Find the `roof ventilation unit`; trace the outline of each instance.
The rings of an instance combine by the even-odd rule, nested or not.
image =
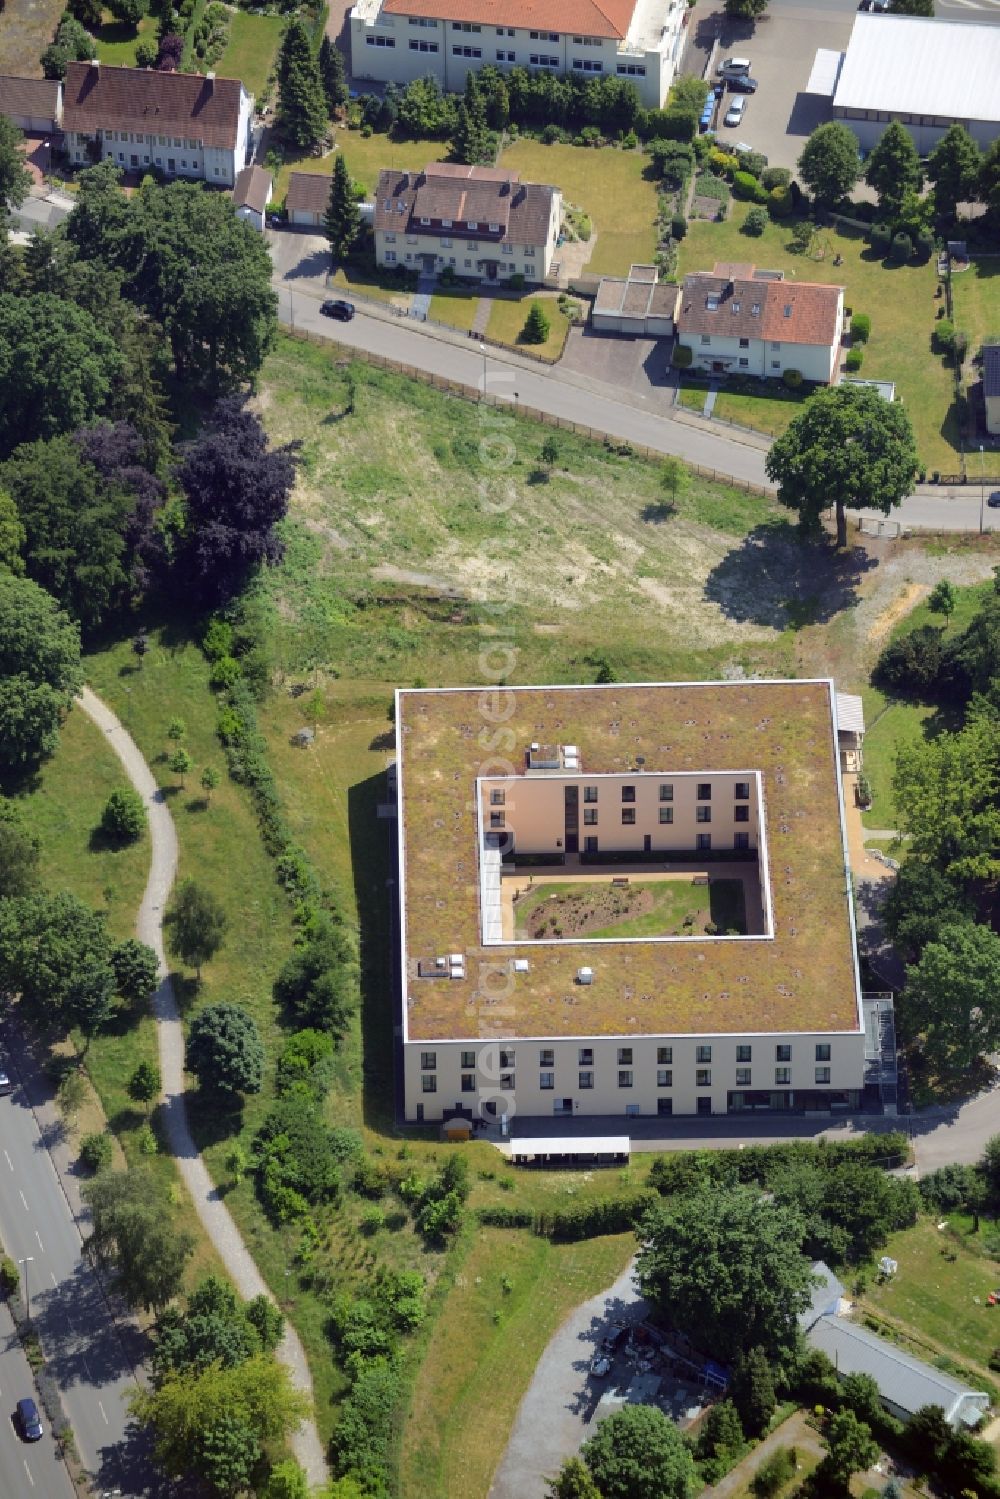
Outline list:
[[[527,973],[529,970],[529,961],[525,958],[516,958],[513,962],[513,971],[519,973]]]
[[[593,982],[593,970],[589,967],[581,967],[577,972],[577,983],[581,985],[591,985]]]

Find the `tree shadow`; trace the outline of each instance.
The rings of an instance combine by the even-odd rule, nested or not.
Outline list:
[[[199,1150],[238,1136],[242,1130],[244,1106],[242,1098],[218,1091],[197,1087],[187,1089],[185,1095],[190,1130]]]
[[[661,524],[673,518],[677,513],[677,505],[671,501],[661,501],[646,504],[641,512],[641,519],[645,522],[652,524]]]
[[[139,839],[125,838],[109,832],[99,824],[92,829],[88,838],[88,848],[91,853],[120,853],[131,847]]]
[[[861,546],[838,551],[826,535],[803,539],[793,525],[784,521],[771,521],[755,528],[709,573],[704,593],[731,620],[782,629],[800,629],[809,624],[826,623],[857,602],[859,586],[865,574],[879,565]]]

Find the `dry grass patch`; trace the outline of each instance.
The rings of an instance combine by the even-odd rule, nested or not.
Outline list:
[[[42,76],[41,55],[50,43],[64,8],[63,0],[6,0],[5,6],[0,7],[0,68],[9,75],[38,78]]]

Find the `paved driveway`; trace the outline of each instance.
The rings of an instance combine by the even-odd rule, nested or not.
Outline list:
[[[303,230],[285,229],[277,230],[267,229],[266,234],[267,242],[277,274],[292,284],[296,289],[309,287],[324,294],[326,290],[326,278],[331,266],[330,246],[324,235]]]
[[[651,409],[667,411],[672,404],[674,381],[670,367],[671,339],[635,338],[595,332],[589,324],[571,327],[560,364],[561,369],[578,372],[650,399]]]

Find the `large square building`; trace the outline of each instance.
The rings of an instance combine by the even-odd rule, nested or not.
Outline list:
[[[475,1117],[846,1111],[858,1108],[865,1076],[865,1037],[847,859],[835,687],[822,680],[414,690],[398,691],[399,924],[405,1117],[410,1123],[470,1109]]]

